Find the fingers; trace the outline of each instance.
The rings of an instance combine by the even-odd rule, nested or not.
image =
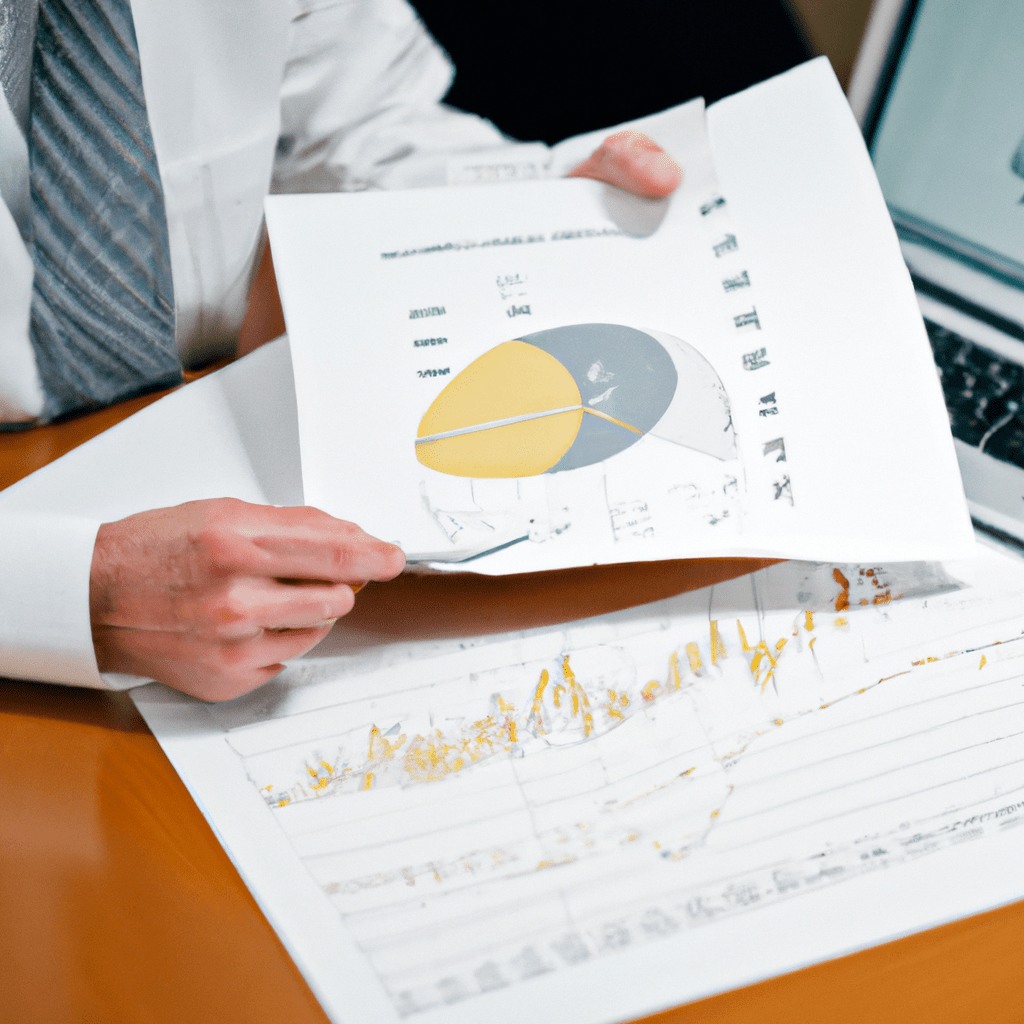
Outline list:
[[[247,575],[261,575],[280,579],[317,580],[353,584],[394,578],[404,569],[405,559],[401,549],[371,536],[355,525],[312,508],[276,508],[233,502],[211,515],[196,532],[193,539],[202,559],[227,571]]]
[[[98,532],[90,578],[90,610],[98,662],[102,671],[122,671],[149,677],[206,700],[228,699],[264,683],[280,671],[282,662],[304,653],[326,636],[335,620],[351,611],[355,589],[369,580],[387,580],[399,574],[405,563],[400,549],[370,536],[356,526],[311,508],[277,508],[215,498],[147,512],[103,525]]]
[[[265,560],[261,570],[267,575],[278,579],[315,580],[351,584],[362,584],[370,580],[389,580],[400,574],[405,565],[404,553],[397,546],[377,540],[350,524],[343,524],[351,529],[313,534],[299,538],[261,537],[253,543]]]
[[[125,672],[156,680],[183,692],[207,701],[217,701],[233,699],[264,684],[283,670],[283,662],[304,655],[330,632],[330,626],[276,633],[263,632],[257,637],[212,643],[196,636],[102,626],[92,633],[100,671]]]
[[[261,630],[291,630],[322,626],[335,621],[350,612],[355,602],[353,588],[344,584],[324,584],[312,582],[286,583],[275,581],[258,581],[247,598],[242,616],[231,623],[221,620],[219,633],[221,637],[254,635]]]
[[[664,198],[676,189],[682,181],[683,171],[669,154],[643,133],[632,131],[623,131],[608,137],[588,159],[569,172],[569,177],[585,177],[603,181],[643,198],[654,199]]]

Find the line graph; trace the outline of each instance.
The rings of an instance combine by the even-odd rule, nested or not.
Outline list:
[[[986,875],[987,859],[1016,848],[1024,818],[1024,672],[1024,570],[996,558],[947,568],[925,562],[888,566],[785,563],[702,591],[562,627],[484,638],[392,645],[347,658],[299,663],[288,669],[270,704],[265,693],[199,710],[212,723],[209,740],[239,767],[251,804],[235,791],[231,804],[249,807],[247,829],[288,849],[276,868],[283,891],[312,884],[303,914],[323,924],[328,913],[381,987],[396,1019],[465,1022],[495,1010],[491,995],[513,995],[517,1005],[593,982],[593,972],[644,971],[642,963],[686,958],[726,934],[732,950],[754,923],[790,907],[780,942],[798,942],[806,904],[839,924],[856,919],[868,886],[898,887],[901,897],[886,904],[888,927],[899,930],[909,900],[932,915]]]

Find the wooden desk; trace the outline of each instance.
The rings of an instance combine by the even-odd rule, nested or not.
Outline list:
[[[6,681],[0,683],[0,1015],[4,1022],[111,1021],[323,1024],[326,1018],[127,695]],[[1024,980],[1024,903],[649,1018],[651,1024],[802,1022],[992,1022],[1024,1020],[1018,988]],[[700,586],[758,566],[740,561],[611,568],[586,575],[561,572],[511,584],[491,580],[411,579],[367,589],[360,597],[350,625],[366,631],[387,620],[389,632],[418,635],[424,627],[415,614],[429,588],[432,608],[440,597],[452,610],[452,629],[496,629],[591,614]],[[145,400],[31,434],[0,436],[0,471],[5,486]]]
[[[325,1024],[325,1016],[127,695],[0,680],[0,1020],[7,1024],[89,1022]],[[1024,978],[1024,902],[861,953],[648,1018],[649,1024],[753,1024],[825,1021],[835,1024],[1006,1022],[1024,1020],[1019,991]],[[408,579],[366,589],[342,627],[413,637],[430,628],[419,610],[444,601],[450,631],[483,632],[581,617],[703,586],[759,567],[756,561],[668,563],[502,580]],[[10,484],[158,396],[147,397],[54,427],[0,437],[0,488]],[[271,310],[269,336],[278,328],[279,311]]]

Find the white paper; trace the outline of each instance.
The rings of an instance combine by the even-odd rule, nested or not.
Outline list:
[[[1024,851],[1024,697],[1024,566],[987,551],[969,562],[882,567],[792,563],[667,601],[561,627],[490,637],[383,646],[347,658],[306,659],[251,696],[213,707],[153,685],[132,696],[333,1020],[479,1021],[595,1024],[629,1019],[1021,898],[1019,859]]]
[[[137,512],[205,498],[232,497],[256,503],[295,505],[304,502],[298,462],[294,393],[287,340],[279,339],[239,361],[169,394],[0,493],[0,511],[54,513],[110,522]]]
[[[953,557],[970,549],[969,522],[942,400],[913,292],[860,135],[827,63],[814,62],[717,105],[706,118],[698,101],[642,125],[685,165],[684,184],[671,199],[654,204],[581,179],[395,193],[270,197],[268,219],[292,344],[306,500],[403,546],[411,560],[460,562],[459,568],[498,574],[593,563],[721,554],[884,560]],[[567,369],[576,383],[531,406],[515,362],[540,347]],[[576,416],[582,425],[567,450],[556,443],[557,424]],[[608,431],[628,442],[582,441],[587,427]],[[539,432],[501,449],[501,430]],[[484,461],[452,452],[462,442],[480,444]],[[561,156],[575,159],[596,141],[586,140]],[[629,377],[630,364],[649,367],[649,377]],[[466,367],[494,366],[471,382]]]

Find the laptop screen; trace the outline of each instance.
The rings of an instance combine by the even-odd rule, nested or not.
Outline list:
[[[872,141],[872,154],[882,188],[903,238],[930,246],[1018,287],[1024,289],[1024,2],[1020,0],[919,0]]]

